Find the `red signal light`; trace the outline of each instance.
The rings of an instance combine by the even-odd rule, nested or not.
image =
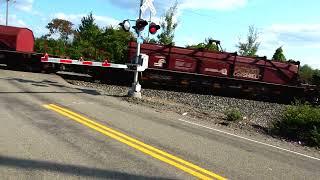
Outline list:
[[[150,32],[151,34],[155,34],[157,31],[157,29],[153,27],[151,29],[150,27]]]
[[[154,23],[151,23],[149,28],[149,32],[152,34],[156,34],[157,32],[160,28],[160,26]]]

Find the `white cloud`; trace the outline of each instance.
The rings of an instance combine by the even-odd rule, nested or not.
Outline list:
[[[301,61],[302,65],[307,64],[314,68],[319,69],[320,69],[320,64],[318,60],[319,58],[318,54],[313,54],[315,55],[307,55],[300,58],[302,59],[298,59]]]
[[[106,0],[104,1],[108,1],[112,4],[121,8],[125,9],[136,10],[134,9],[138,10],[140,1],[136,0],[137,1],[129,0]],[[157,10],[161,9],[166,8],[171,5],[174,1],[175,0],[155,0],[154,3],[155,7]]]
[[[301,46],[314,48],[315,47],[320,47],[320,24],[274,24],[269,28],[265,29],[263,33],[263,37],[266,42],[270,44],[279,43],[283,43],[290,44],[290,46],[301,47]]]
[[[105,16],[93,15],[97,24],[102,27],[109,26],[116,26],[118,25],[120,21],[115,19],[111,17]],[[81,18],[85,16],[87,16],[87,14],[70,14],[60,13],[56,13],[54,16],[54,18],[64,19],[73,22],[75,24],[79,24],[81,22]]]
[[[264,29],[261,34],[261,40],[263,43],[264,49],[268,49],[272,46],[287,46],[293,48],[320,48],[320,24],[275,24],[270,27]]]
[[[71,21],[71,22],[76,25],[73,27],[77,28],[77,27],[81,22],[81,18],[88,15],[89,14],[68,14],[60,12],[47,17],[48,18],[43,17],[40,19],[41,23],[41,25],[31,25],[33,31],[35,36],[38,37],[39,37],[48,33],[49,31],[44,27],[47,25],[48,21],[54,18],[57,18],[66,20]],[[111,26],[115,26],[119,24],[120,21],[117,20],[106,16],[103,16],[93,15],[95,19],[95,22],[101,27]]]
[[[199,9],[216,10],[231,10],[243,7],[248,3],[248,0],[178,0],[179,6],[182,9],[194,9],[201,10]],[[135,9],[133,8],[138,9],[139,3],[138,5],[138,1],[124,0],[107,0],[109,1],[114,5],[120,7],[120,8]],[[175,1],[176,0],[155,0],[154,3],[156,9],[161,12],[171,6]]]
[[[246,0],[195,0],[183,0],[182,2],[181,0],[180,7],[183,9],[198,9],[217,10],[232,10],[243,7],[247,4],[248,1]]]
[[[13,14],[12,13],[9,17],[8,21],[8,25],[12,26],[25,27],[27,26],[25,22],[17,17],[17,15]],[[6,17],[2,15],[0,15],[0,24],[5,24],[6,20]]]
[[[117,26],[118,25],[120,21],[115,19],[111,17],[103,16],[94,15],[94,17],[99,25],[106,26],[110,25],[115,26]]]
[[[40,37],[44,35],[49,33],[49,30],[43,27],[39,26],[32,26],[31,28],[33,32],[35,37]]]
[[[57,18],[66,20],[70,21],[74,23],[79,23],[82,17],[87,16],[84,14],[67,14],[60,12],[61,13],[57,13],[53,15],[53,18]]]
[[[16,4],[13,6],[19,10],[29,12],[31,12],[33,7],[34,0],[18,0],[14,2]]]
[[[174,17],[173,21],[176,22],[180,22],[176,30],[180,30],[179,29],[183,24],[182,19],[178,18],[182,16],[184,10],[204,10],[202,9],[211,10],[232,10],[243,7],[248,3],[248,0],[177,0],[178,4],[178,9],[177,13]],[[157,12],[156,16],[152,17],[152,21],[158,24],[159,24],[164,21],[162,20],[164,19],[160,17],[177,1],[175,0],[155,0],[154,3],[155,9],[156,7]],[[111,2],[114,6],[118,6],[122,9],[133,11],[135,10],[137,11],[139,7],[139,1],[119,0],[105,0]],[[147,10],[147,11],[143,13],[142,18],[147,19],[149,19],[149,10]],[[187,43],[194,42],[194,40],[190,41],[184,41],[186,40],[180,42],[183,43]]]
[[[283,46],[284,51],[287,58],[292,59],[298,60],[302,62],[302,64],[309,64],[316,68],[320,68],[320,62],[317,60],[319,59],[317,53],[320,47],[320,24],[274,24],[269,27],[264,29],[261,34],[261,49],[258,53],[261,55],[266,55],[270,58],[273,54],[276,48]]]
[[[21,11],[26,12],[33,15],[42,15],[42,13],[33,9],[34,0],[13,0],[9,1],[9,12],[11,12],[11,9],[15,9],[17,11]],[[0,5],[2,5],[5,9],[5,6],[6,0],[0,0]]]

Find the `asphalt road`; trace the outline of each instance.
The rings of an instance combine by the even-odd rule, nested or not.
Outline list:
[[[178,121],[178,115],[155,111],[155,110],[128,103],[117,98],[104,96],[93,90],[73,86],[68,84],[60,78],[54,75],[37,74],[0,70],[0,171],[1,179],[162,179],[196,179],[200,177],[212,177],[234,179],[320,179],[320,160],[310,158],[252,142],[226,134]]]

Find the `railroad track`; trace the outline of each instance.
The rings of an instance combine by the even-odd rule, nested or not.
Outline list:
[[[268,60],[266,57],[256,57],[240,56],[236,53],[217,51],[210,51],[203,49],[186,48],[169,45],[150,44],[145,43],[141,45],[141,52],[143,56],[140,63],[140,70],[144,72],[140,77],[140,81],[144,87],[158,89],[205,94],[211,94],[261,100],[266,101],[283,101],[290,102],[296,98],[313,102],[319,103],[319,87],[317,87],[303,85],[298,81],[300,62],[293,61],[281,62]],[[36,72],[55,73],[62,70],[64,74],[59,74],[65,78],[85,80],[86,81],[97,81],[120,85],[131,85],[132,73],[123,69],[137,68],[137,66],[128,66],[124,64],[116,64],[108,62],[88,61],[82,58],[77,60],[73,59],[34,52],[34,37],[33,33],[30,29],[17,27],[5,26],[1,26],[0,51],[0,63],[6,64],[8,69],[21,70]],[[128,42],[128,61],[136,58],[137,42]],[[18,37],[16,43],[11,43],[12,37]],[[90,76],[82,76],[87,73]],[[73,75],[71,72],[79,73]]]

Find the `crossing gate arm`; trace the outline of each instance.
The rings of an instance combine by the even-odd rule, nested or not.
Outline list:
[[[70,65],[89,66],[94,67],[102,67],[107,68],[105,67],[112,68],[125,69],[129,71],[137,71],[141,72],[147,69],[148,67],[149,56],[145,54],[141,54],[141,56],[138,64],[118,64],[110,63],[106,61],[104,62],[88,61],[78,60],[68,59],[49,57],[47,53],[42,57],[41,58],[41,62],[44,63],[67,64]]]
[[[77,65],[84,66],[101,67],[116,68],[123,69],[127,69],[128,67],[127,65],[121,64],[117,64],[111,63],[104,61],[106,62],[85,61],[84,61],[69,59],[57,58],[49,57],[48,55],[44,55],[46,56],[41,57],[41,62],[44,63],[51,63],[60,64]]]

